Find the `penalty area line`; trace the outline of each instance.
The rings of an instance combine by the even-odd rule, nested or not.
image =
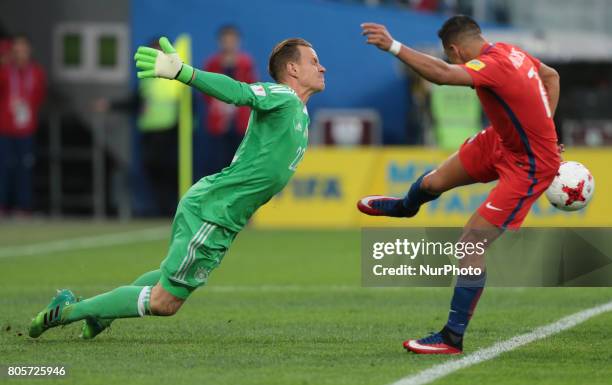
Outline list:
[[[462,358],[442,363],[424,370],[416,374],[405,377],[391,384],[392,385],[420,385],[429,384],[454,372],[495,358],[503,353],[511,351],[535,341],[543,339],[574,327],[598,315],[612,311],[612,302],[608,302],[570,315],[550,324],[539,327],[528,333],[516,336],[504,341],[499,342],[487,348],[481,349],[465,356]]]
[[[16,246],[0,248],[0,259],[14,257],[30,256],[42,254],[61,252],[112,246],[130,244],[139,242],[154,241],[165,239],[169,236],[170,231],[169,227],[156,227],[146,229],[130,231],[125,232],[83,237],[31,244],[30,245]]]

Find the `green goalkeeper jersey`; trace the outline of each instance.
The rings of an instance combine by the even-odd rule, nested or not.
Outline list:
[[[306,150],[308,139],[309,116],[306,107],[294,91],[284,84],[268,83],[260,83],[248,84],[236,81],[226,76],[197,70],[191,85],[208,94],[225,102],[241,106],[248,106],[252,108],[246,134],[239,147],[231,164],[220,172],[203,178],[193,185],[181,200],[181,205],[205,220],[238,232],[244,227],[254,212],[268,201],[286,185],[294,173]]]

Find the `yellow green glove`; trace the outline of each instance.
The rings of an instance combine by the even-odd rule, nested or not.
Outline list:
[[[169,41],[166,37],[160,37],[159,42],[162,51],[149,47],[143,46],[139,46],[134,57],[136,61],[136,66],[139,70],[136,76],[141,79],[158,77],[168,79],[176,79],[184,83],[188,84],[191,80],[193,73],[193,69],[191,66],[184,64]]]

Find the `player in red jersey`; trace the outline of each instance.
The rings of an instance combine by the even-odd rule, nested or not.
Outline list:
[[[358,202],[358,209],[366,214],[399,217],[411,217],[416,215],[421,205],[436,199],[443,193],[453,188],[479,182],[499,181],[465,226],[459,242],[484,242],[489,245],[507,229],[519,229],[534,201],[548,188],[559,168],[560,157],[553,117],[558,101],[560,88],[558,73],[520,49],[509,44],[489,42],[485,40],[477,23],[467,16],[457,15],[447,20],[438,33],[451,64],[439,59],[416,51],[394,40],[382,24],[362,23],[363,34],[367,37],[367,43],[392,53],[426,79],[437,84],[469,86],[475,89],[491,125],[464,143],[459,150],[434,170],[421,175],[413,184],[404,198],[377,196],[365,197]],[[484,253],[475,252],[458,261],[460,266],[481,269],[482,274],[458,277],[451,304],[448,322],[440,332],[418,340],[411,339],[404,342],[405,348],[416,353],[429,354],[457,354],[463,351],[463,335],[484,287],[486,277]]]

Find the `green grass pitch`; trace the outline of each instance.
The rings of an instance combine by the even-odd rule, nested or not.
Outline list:
[[[197,291],[175,317],[120,320],[93,341],[79,341],[80,323],[51,330],[35,341],[26,336],[30,318],[46,304],[56,289],[66,287],[85,297],[128,283],[143,272],[158,268],[167,248],[167,240],[151,241],[16,257],[0,257],[0,325],[0,364],[62,364],[68,366],[68,377],[44,383],[95,384],[243,384],[384,385],[452,358],[441,356],[420,356],[406,353],[400,345],[407,337],[418,337],[441,327],[446,319],[451,289],[360,288],[359,231],[277,231],[247,230],[240,234],[218,270],[213,273],[208,286]],[[612,314],[606,313],[564,332],[517,349],[434,382],[438,384],[610,384],[612,376]],[[466,354],[586,308],[610,301],[612,289],[514,289],[492,288],[485,290],[465,340]],[[42,223],[0,226],[0,252],[7,247],[125,231],[161,225],[157,223],[114,224]],[[25,384],[35,380],[6,378],[0,375],[1,383]]]

